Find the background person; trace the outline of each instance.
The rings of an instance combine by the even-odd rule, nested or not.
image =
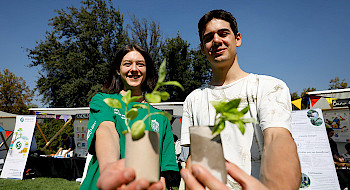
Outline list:
[[[328,138],[332,154],[333,158],[334,161],[337,162],[343,162],[345,161],[344,158],[341,157],[338,151],[337,145],[335,141],[331,138],[334,134],[334,130],[331,128],[326,128]]]
[[[58,156],[60,152],[64,149],[67,149],[67,151],[61,156],[65,157],[67,154],[71,156],[72,158],[73,154],[71,153],[75,148],[75,144],[74,139],[73,137],[69,137],[66,133],[63,133],[61,137],[62,141],[61,140],[61,145],[59,149],[55,155]]]
[[[115,189],[122,186],[128,189],[139,188],[143,188],[160,189],[165,188],[165,183],[164,172],[169,171],[178,171],[175,153],[173,135],[169,120],[160,114],[152,116],[152,128],[148,124],[148,118],[146,121],[146,130],[151,130],[159,133],[159,165],[162,177],[159,182],[150,184],[144,179],[133,181],[135,178],[135,171],[130,168],[124,168],[125,146],[125,137],[122,132],[128,129],[124,121],[125,117],[120,110],[109,107],[103,100],[106,98],[111,98],[120,100],[127,90],[131,90],[132,96],[141,96],[148,92],[152,91],[156,84],[157,78],[155,66],[149,54],[140,47],[136,45],[123,46],[117,53],[110,67],[109,74],[102,89],[105,93],[99,93],[94,96],[90,102],[90,113],[87,136],[87,140],[89,151],[93,156],[89,165],[86,177],[81,185],[81,189]],[[145,109],[141,109],[136,119],[130,122],[130,127],[134,121],[142,119],[149,112]],[[151,106],[151,113],[161,111]],[[144,98],[140,98],[139,103],[145,103]]]
[[[245,117],[254,117],[260,124],[255,124],[249,123],[245,125],[245,133],[243,136],[239,129],[233,124],[226,122],[226,127],[221,133],[221,137],[225,159],[237,165],[242,169],[237,175],[251,174],[252,169],[258,170],[258,168],[251,168],[252,164],[251,157],[259,161],[262,154],[260,176],[259,188],[264,187],[274,189],[298,189],[301,179],[301,171],[295,143],[290,133],[291,121],[291,101],[289,89],[283,81],[269,76],[260,75],[244,72],[240,67],[238,63],[236,47],[240,46],[242,42],[241,34],[238,31],[236,19],[230,13],[223,10],[214,10],[205,14],[200,20],[198,24],[198,31],[201,43],[201,50],[211,64],[212,72],[212,77],[209,83],[203,87],[192,92],[186,99],[184,103],[183,113],[181,141],[182,145],[190,145],[189,130],[189,126],[214,125],[215,115],[215,110],[210,101],[230,100],[238,98],[242,100],[239,110],[249,105],[250,109]],[[228,178],[228,185],[232,188],[237,188],[237,184],[232,178]],[[246,178],[248,181],[239,182],[242,184],[253,183]],[[187,161],[188,168],[190,168],[190,157]]]

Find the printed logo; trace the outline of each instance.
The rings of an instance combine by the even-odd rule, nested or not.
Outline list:
[[[22,145],[23,144],[19,141],[18,140],[15,147],[17,147],[15,148],[19,150],[20,148],[21,150]]]
[[[24,118],[22,116],[20,119],[21,122],[24,122]]]
[[[151,121],[151,127],[154,132],[158,132],[159,134],[159,124],[156,120],[156,119],[152,120]]]

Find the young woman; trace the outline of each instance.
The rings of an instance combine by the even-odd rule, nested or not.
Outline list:
[[[131,90],[133,96],[140,96],[152,91],[156,84],[157,78],[155,66],[149,54],[140,47],[136,45],[129,45],[120,49],[117,53],[111,65],[107,79],[102,89],[105,93],[99,93],[94,96],[89,104],[90,108],[90,114],[87,134],[89,153],[93,155],[92,159],[89,165],[87,175],[80,189],[114,189],[133,180],[135,174],[131,171],[127,172],[120,160],[125,157],[125,137],[121,132],[127,129],[124,120],[125,116],[117,109],[109,107],[103,100],[106,98],[112,98],[120,100],[127,90]],[[159,115],[154,115],[152,118],[152,127],[148,126],[148,120],[146,120],[146,130],[151,130],[159,133],[159,152],[160,172],[171,170],[178,171],[173,141],[173,135],[170,123],[166,117]],[[141,119],[148,113],[147,110],[139,110],[139,114],[135,120]],[[164,177],[161,177],[162,186],[159,181],[153,185],[160,187],[165,187],[165,182]],[[151,112],[156,112],[161,111],[151,107]],[[140,98],[139,103],[145,103],[144,98]],[[138,187],[143,183],[146,187],[144,180]],[[131,127],[133,121],[130,124]]]

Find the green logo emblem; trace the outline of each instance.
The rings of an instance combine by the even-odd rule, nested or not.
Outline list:
[[[21,119],[20,117],[20,121],[23,122],[24,120],[23,116]]]

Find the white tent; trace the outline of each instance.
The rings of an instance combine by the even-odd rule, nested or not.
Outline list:
[[[324,110],[331,109],[336,109],[349,108],[350,90],[350,88],[345,89],[328,90],[320,91],[307,92],[308,96],[313,96],[322,97],[313,105],[312,106],[310,102],[310,106],[312,109],[316,108],[320,108]],[[329,101],[331,101],[332,105],[331,106]]]

